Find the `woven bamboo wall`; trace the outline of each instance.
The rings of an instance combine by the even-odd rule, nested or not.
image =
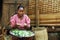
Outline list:
[[[38,10],[39,10],[39,15],[38,16],[39,16],[39,23],[41,25],[43,24],[44,25],[44,24],[60,24],[60,0],[37,0],[38,1]],[[34,26],[36,24],[36,20],[35,20],[37,16],[35,15],[38,14],[36,13],[36,0],[23,0],[22,2],[21,0],[17,0],[17,4],[16,4],[16,1],[15,0],[4,0],[4,2],[3,2],[3,17],[2,17],[2,22],[6,25],[8,24],[9,18],[12,14],[14,14],[16,8],[15,6],[17,5],[18,6],[18,4],[22,3],[24,6],[25,7],[25,10],[28,15],[30,17],[31,20],[31,25],[33,25]],[[15,4],[16,4],[16,5]],[[9,15],[8,15],[9,14]],[[4,19],[4,20],[3,20]]]
[[[60,0],[39,0],[39,7],[40,19],[40,23],[43,24],[59,24],[60,23],[59,19],[60,21],[60,2],[59,4]]]
[[[38,4],[39,10],[38,8],[39,12],[39,16],[38,14],[39,18],[39,24],[42,25],[46,25],[44,24],[48,25],[52,24],[50,25],[60,25],[60,2],[59,4],[60,0],[36,0],[39,1]],[[35,2],[31,1],[31,4],[30,2],[31,5],[29,6],[32,8],[34,8],[30,6],[32,6],[36,4],[32,4]],[[29,17],[33,17],[31,18],[33,19],[38,16],[33,16],[35,15]],[[32,21],[32,23],[35,23],[35,21]],[[32,10],[33,11],[34,11],[36,10]],[[36,12],[35,14],[37,14]],[[36,7],[37,6],[35,6],[35,7]],[[34,12],[32,12],[32,13],[33,13]],[[30,10],[30,11],[31,11],[31,10]]]

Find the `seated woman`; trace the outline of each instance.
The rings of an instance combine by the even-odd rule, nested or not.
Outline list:
[[[29,29],[30,27],[30,19],[24,12],[24,7],[20,5],[19,7],[18,5],[17,12],[17,13],[10,18],[10,24],[11,28],[15,28],[22,29]]]

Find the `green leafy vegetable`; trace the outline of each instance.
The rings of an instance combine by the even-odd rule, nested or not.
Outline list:
[[[30,31],[22,30],[15,29],[10,31],[12,32],[10,33],[14,33],[12,34],[19,37],[29,37],[34,36],[34,33]]]

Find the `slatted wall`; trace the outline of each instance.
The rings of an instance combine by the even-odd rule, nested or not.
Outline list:
[[[22,4],[25,8],[26,13],[30,17],[31,20],[31,24],[32,26],[36,26],[36,23],[37,23],[36,21],[38,20],[39,23],[39,25],[50,25],[53,24],[53,25],[60,25],[60,0],[18,0],[16,1],[16,0],[5,0],[3,1],[3,17],[2,17],[2,23],[4,23],[6,25],[8,24],[9,21],[9,17],[11,17],[11,15],[13,15],[18,5],[18,4],[22,3]],[[39,20],[35,18],[39,17]],[[38,3],[36,4],[36,1],[38,1]],[[39,13],[39,15],[35,15]],[[38,7],[38,9],[36,9]],[[17,3],[17,4],[16,3]],[[38,4],[38,5],[37,4]],[[36,6],[37,5],[37,6]],[[38,11],[37,10],[38,10]]]

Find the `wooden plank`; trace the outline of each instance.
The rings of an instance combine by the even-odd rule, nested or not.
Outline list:
[[[50,23],[52,24],[41,24],[39,25],[48,26],[60,26],[60,24],[54,24]]]
[[[60,24],[39,24],[39,26],[44,26],[42,27],[47,26],[49,27],[50,25],[51,27],[54,26],[60,26]],[[36,26],[36,24],[31,24],[31,26]]]
[[[60,13],[54,13],[56,14],[51,13],[53,14],[40,14],[39,19],[44,20],[55,20],[60,19]],[[28,16],[32,19],[36,18],[35,17],[35,15],[33,14]],[[57,17],[57,15],[58,15],[58,16]]]

